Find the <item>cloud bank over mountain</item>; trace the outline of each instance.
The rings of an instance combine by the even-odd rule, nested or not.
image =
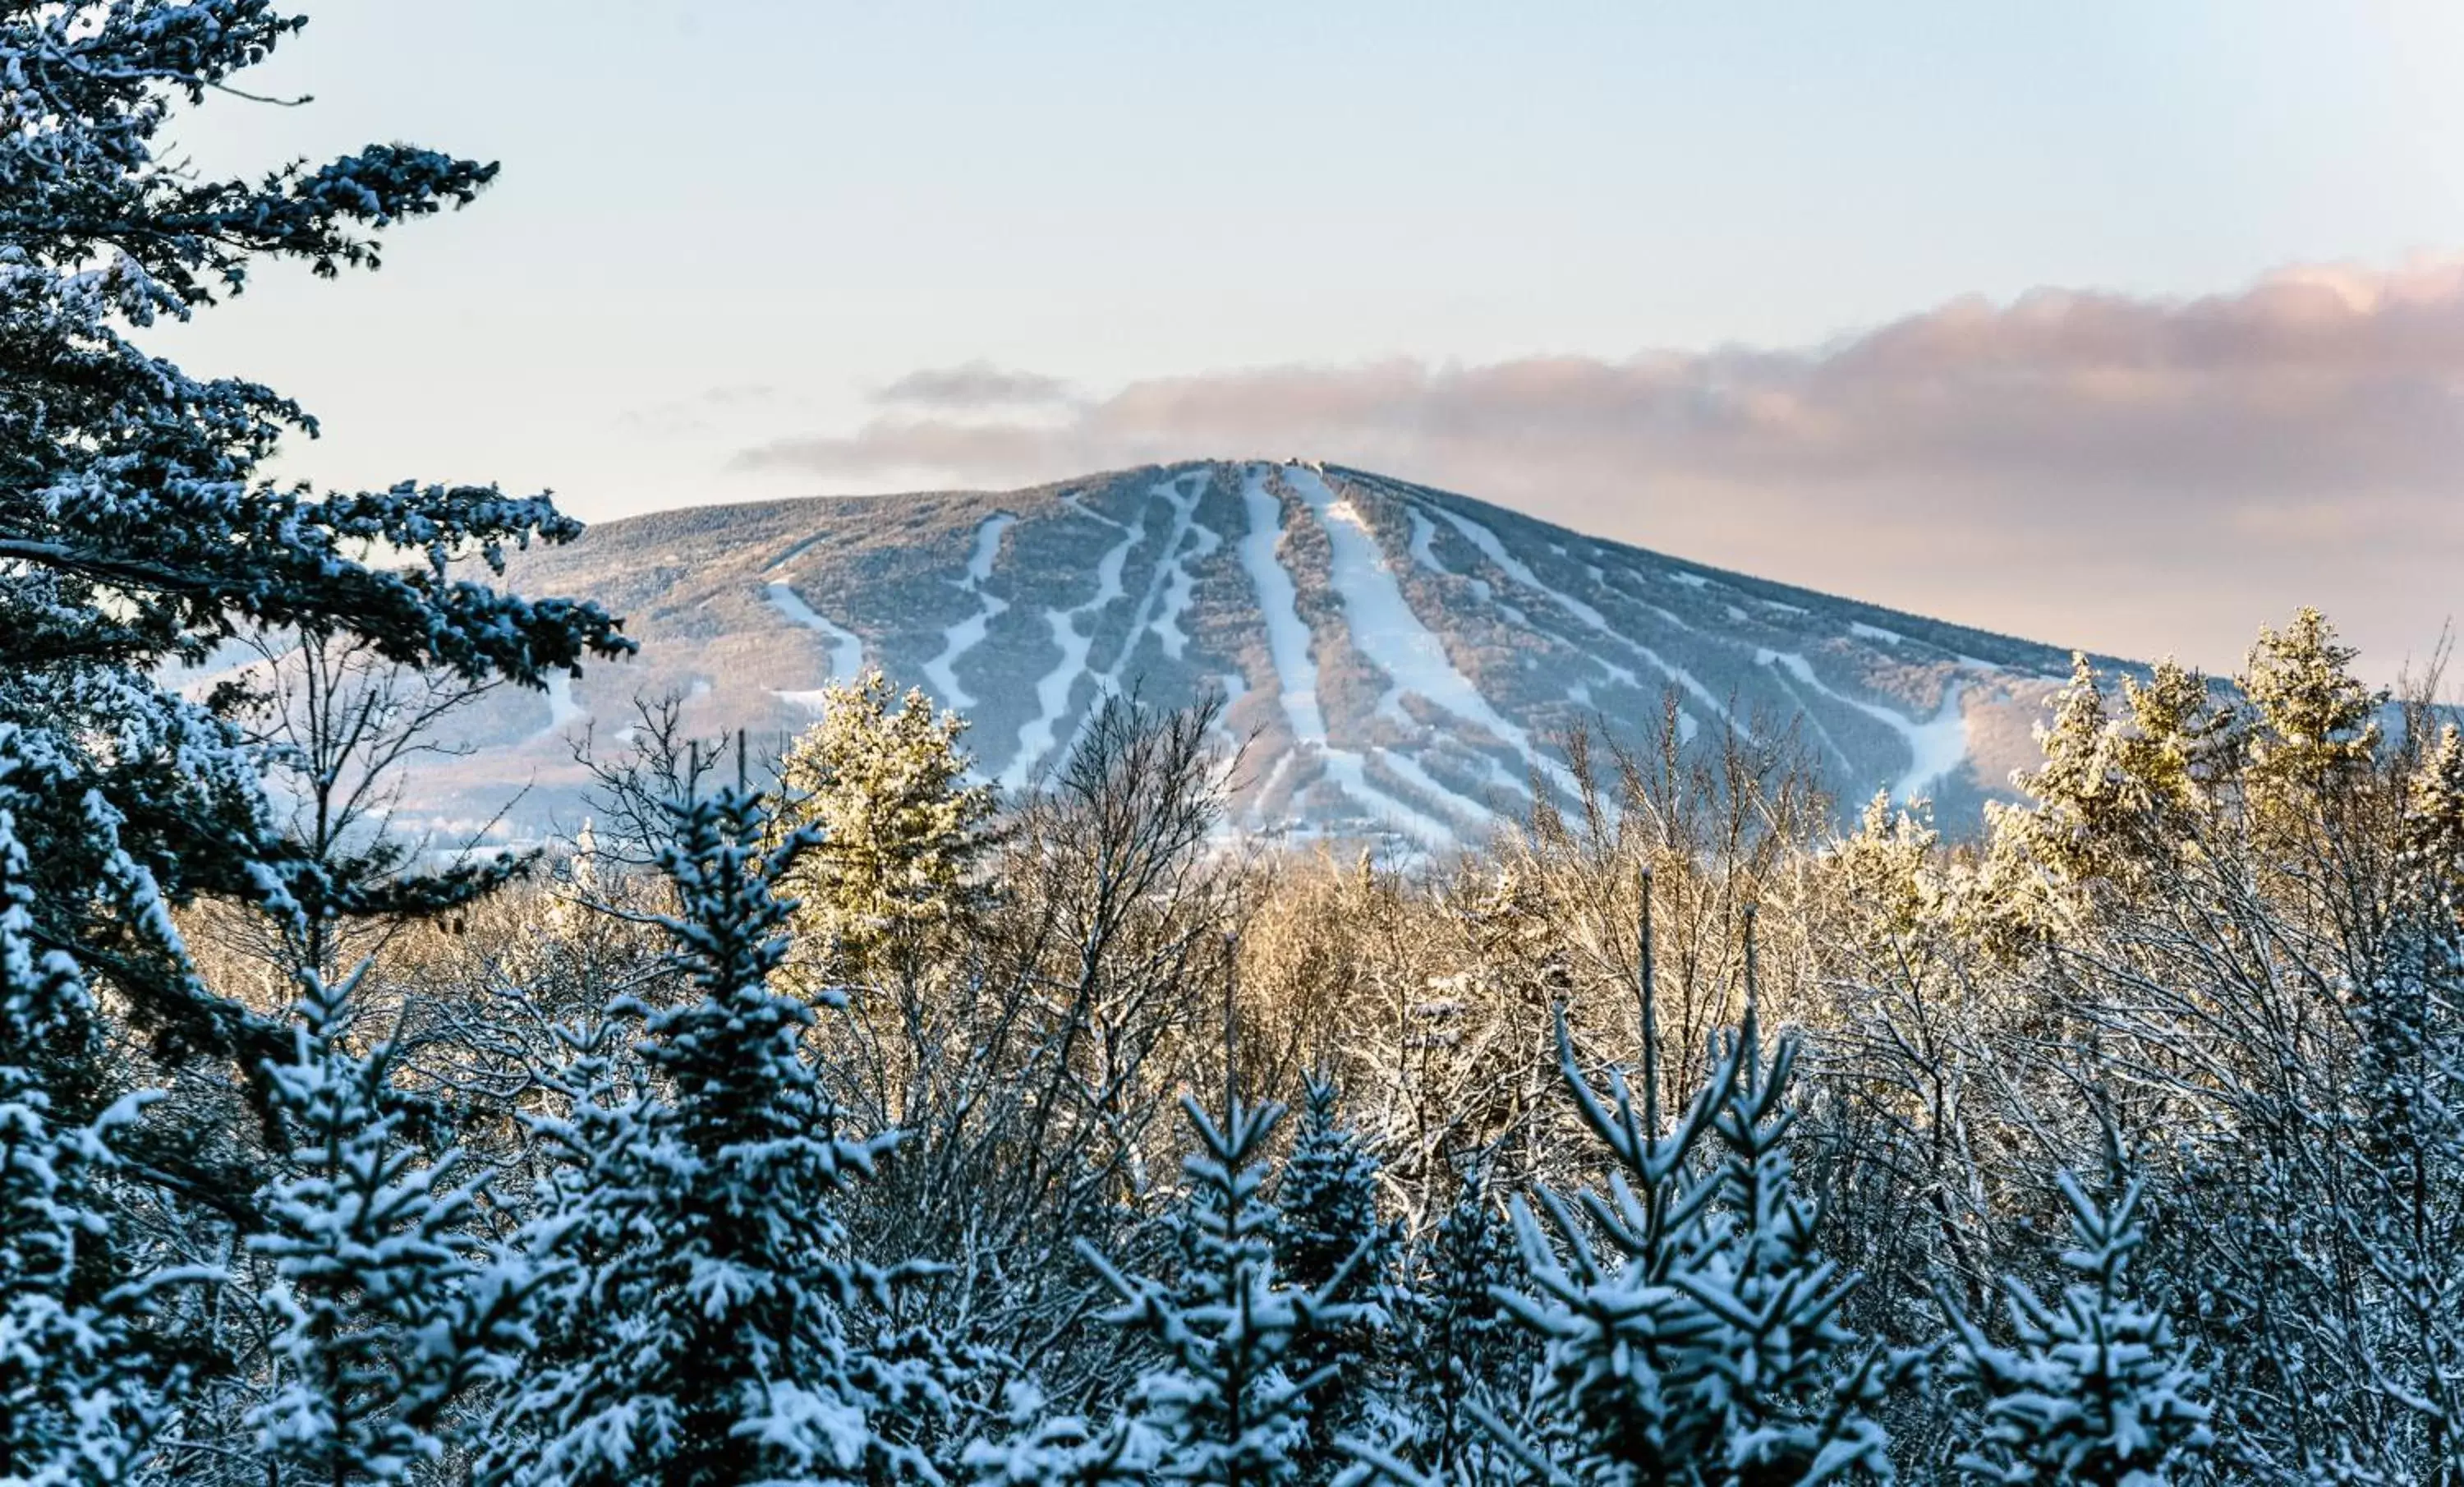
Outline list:
[[[737,464],[869,484],[919,478],[1001,486],[1096,469],[1217,454],[1307,455],[1485,492],[1551,521],[1790,581],[1845,586],[1925,611],[2130,655],[2171,649],[2210,665],[2231,664],[2257,624],[2304,600],[2327,606],[2383,676],[2428,648],[2453,606],[2464,548],[2464,257],[2381,271],[2340,267],[2288,269],[2238,293],[2175,300],[2049,288],[2003,304],[1964,299],[1812,348],[1652,352],[1618,360],[1556,355],[1465,366],[1397,359],[1345,366],[1284,366],[1141,380],[1103,395],[1075,394],[1060,378],[980,364],[915,372],[882,392],[877,415],[851,432],[783,437],[740,452]]]

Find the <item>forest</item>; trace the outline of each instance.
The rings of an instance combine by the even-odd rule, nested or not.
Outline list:
[[[1219,831],[1227,783],[1260,763],[1224,744],[1218,702],[1100,699],[1057,770],[1017,793],[972,783],[963,721],[871,675],[831,690],[818,724],[776,757],[687,731],[675,700],[646,697],[626,744],[586,744],[591,819],[553,854],[443,854],[387,832],[387,812],[458,705],[629,654],[618,615],[495,587],[509,551],[580,533],[546,499],[443,483],[324,494],[267,471],[314,418],[262,384],[189,373],[137,344],[287,260],[323,276],[375,267],[383,231],[476,199],[496,167],[396,143],[250,179],[202,175],[163,131],[300,27],[261,0],[0,6],[0,1482],[1127,1484],[2464,1483],[2464,745],[2431,671],[2389,695],[2315,610],[2261,632],[2236,676],[2077,666],[2027,769],[1974,840],[1943,840],[1921,804],[1834,802],[1784,727],[1680,740],[1674,710],[1562,740],[1573,796],[1549,790],[1480,851],[1438,862],[1340,845],[1244,845]],[[237,644],[262,661],[200,696],[179,675]]]

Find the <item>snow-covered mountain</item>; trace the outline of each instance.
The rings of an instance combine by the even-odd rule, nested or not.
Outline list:
[[[870,664],[967,714],[982,771],[1014,787],[1054,763],[1103,691],[1139,686],[1149,699],[1175,703],[1210,685],[1228,693],[1227,733],[1255,739],[1236,803],[1239,824],[1261,830],[1398,833],[1434,847],[1474,838],[1494,811],[1526,809],[1530,778],[1564,779],[1555,742],[1585,721],[1635,739],[1673,696],[1685,738],[1731,725],[1760,737],[1793,727],[1843,798],[1931,796],[1947,823],[1969,819],[2031,754],[2030,730],[2068,660],[2057,650],[1754,579],[1587,537],[1476,500],[1358,471],[1309,463],[1199,462],[1114,473],[1016,492],[821,499],[689,509],[603,524],[568,548],[525,557],[513,575],[523,591],[591,596],[626,615],[643,654],[549,693],[502,696],[472,721],[478,749],[424,779],[415,803],[445,820],[484,818],[529,784],[517,819],[572,811],[578,776],[567,739],[588,725],[602,747],[622,734],[637,694],[683,696],[692,726],[785,736],[808,721],[822,684]]]

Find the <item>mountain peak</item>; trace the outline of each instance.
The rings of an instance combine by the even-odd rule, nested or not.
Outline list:
[[[1931,796],[1947,817],[1969,816],[2030,754],[2032,725],[2068,659],[2053,649],[1768,582],[1575,533],[1477,499],[1330,463],[1300,459],[1197,461],[1119,471],[1015,491],[812,499],[679,510],[605,523],[568,547],[526,556],[514,576],[525,591],[583,594],[621,611],[643,647],[638,662],[599,667],[558,692],[495,700],[473,725],[476,750],[423,788],[427,804],[447,818],[479,814],[532,779],[540,809],[567,803],[579,778],[566,739],[587,722],[601,743],[621,732],[635,695],[677,695],[695,730],[739,727],[782,739],[809,722],[824,683],[871,665],[971,718],[970,744],[985,775],[1018,788],[1059,761],[1101,695],[1136,687],[1157,703],[1221,690],[1227,738],[1250,741],[1234,808],[1240,826],[1265,831],[1396,835],[1442,849],[1572,786],[1557,746],[1578,725],[1634,741],[1667,715],[1686,742],[1728,728],[1749,741],[1792,734],[1841,798]]]

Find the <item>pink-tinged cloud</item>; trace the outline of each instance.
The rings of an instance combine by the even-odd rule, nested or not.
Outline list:
[[[1014,417],[885,415],[847,434],[784,439],[744,452],[738,463],[845,479],[1021,484],[1127,465],[1224,455],[1303,455],[1391,473],[1504,502],[1582,529],[1704,561],[2061,643],[2231,665],[2256,626],[2308,601],[2326,606],[2384,677],[2427,650],[2464,594],[2464,258],[2385,271],[2318,267],[2277,274],[2242,293],[2182,300],[2042,289],[2005,305],[1965,299],[1815,349],[1531,358],[1470,366],[1400,360],[1348,366],[1279,366],[1138,381],[1111,396]]]
[[[1068,403],[1073,397],[1071,387],[1063,380],[1042,374],[1000,367],[990,362],[979,360],[952,366],[917,369],[901,377],[874,394],[877,402],[947,410],[1045,406]]]

